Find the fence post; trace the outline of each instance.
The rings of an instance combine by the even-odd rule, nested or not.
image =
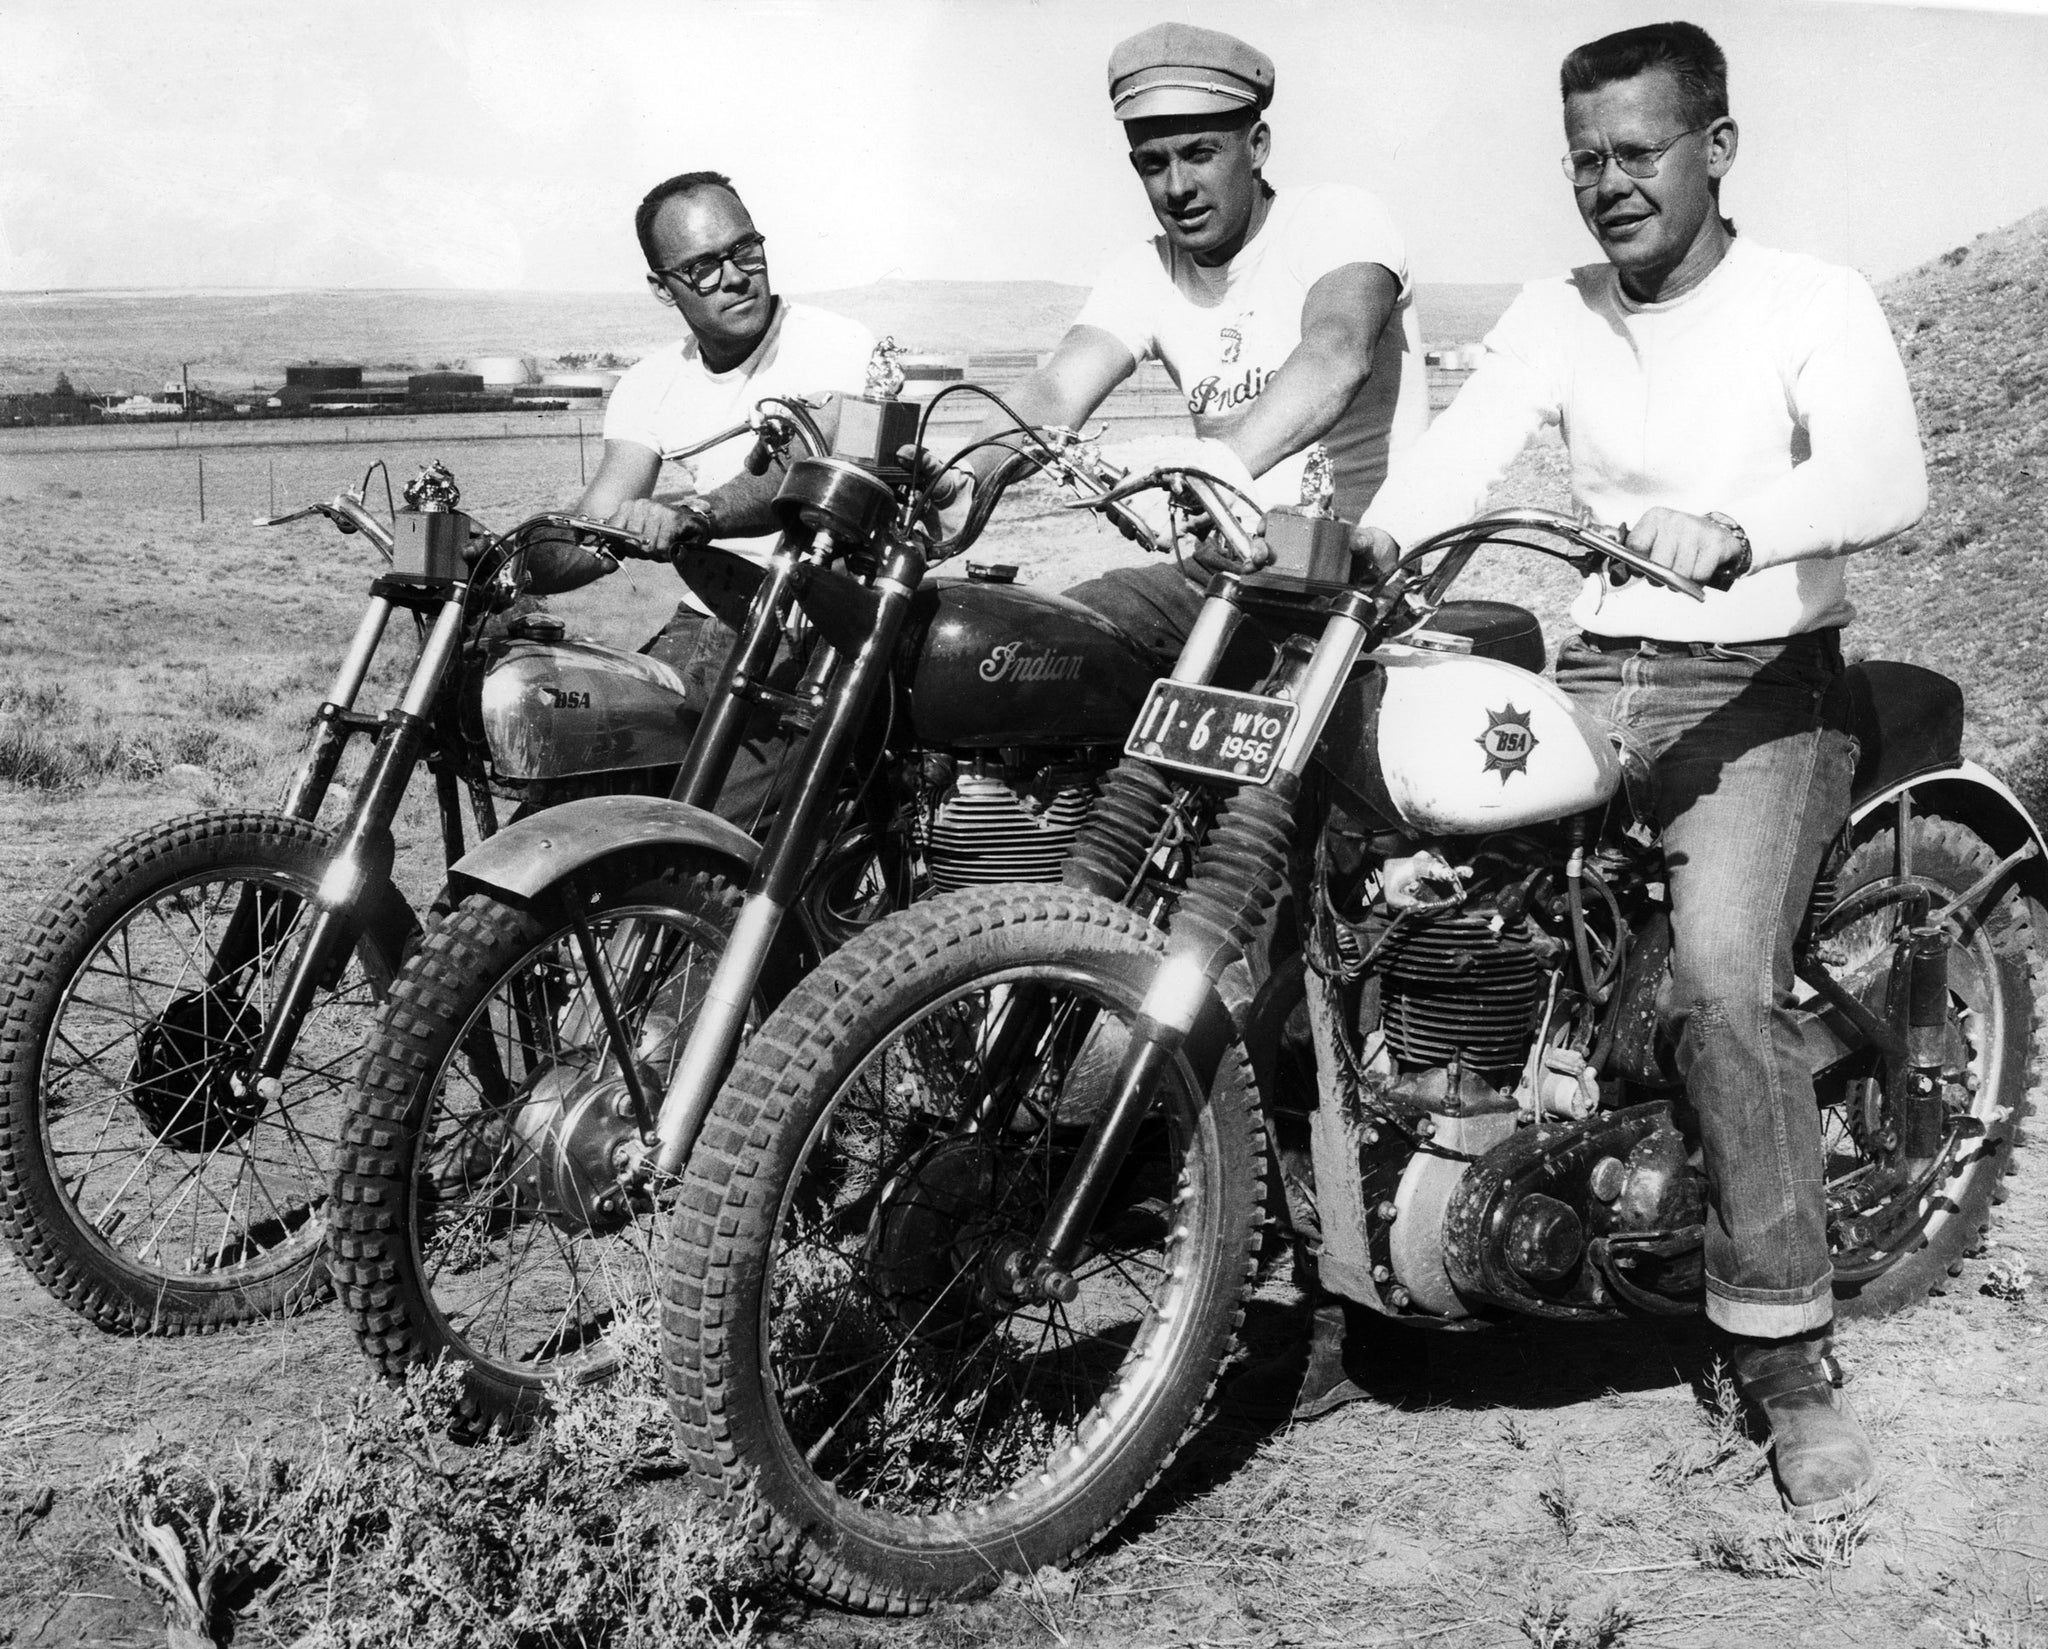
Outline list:
[[[202,453],[198,458],[198,498],[199,520],[203,524],[206,517],[204,483],[204,459]]]

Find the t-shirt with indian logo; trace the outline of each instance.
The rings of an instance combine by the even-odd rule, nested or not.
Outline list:
[[[1276,190],[1261,229],[1227,266],[1205,268],[1161,235],[1115,259],[1098,282],[1076,322],[1109,331],[1139,361],[1159,359],[1185,398],[1197,435],[1225,437],[1300,342],[1303,304],[1317,279],[1348,264],[1379,264],[1400,282],[1396,306],[1377,342],[1371,372],[1335,425],[1320,439],[1335,464],[1337,514],[1355,521],[1385,479],[1389,454],[1416,438],[1428,423],[1426,376],[1403,239],[1383,205],[1368,192],[1348,185],[1322,184]],[[1298,503],[1306,453],[1284,459],[1259,479],[1259,500],[1264,507]]]

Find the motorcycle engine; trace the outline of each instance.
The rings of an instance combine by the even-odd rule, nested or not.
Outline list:
[[[1456,1059],[1485,1074],[1518,1070],[1526,1058],[1544,995],[1543,972],[1527,921],[1518,915],[1511,923],[1484,901],[1471,908],[1392,934],[1383,951],[1380,971],[1382,1023],[1390,1050],[1404,1065],[1444,1066]]]
[[[1644,908],[1647,873],[1613,851],[1580,860],[1578,908],[1587,914],[1576,937],[1562,841],[1510,835],[1473,845],[1399,843],[1391,855],[1355,859],[1348,878],[1336,852],[1328,855],[1320,893],[1345,977],[1377,980],[1377,1014],[1360,1020],[1359,1206],[1365,1216],[1344,1263],[1366,1271],[1396,1310],[1456,1322],[1481,1302],[1560,1320],[1593,1319],[1627,1308],[1661,1314],[1692,1310],[1698,1292],[1699,1184],[1662,1100],[1616,1111],[1615,1061],[1593,1047],[1601,1028],[1646,1015],[1654,980],[1627,981],[1623,910]],[[1646,946],[1646,964],[1661,969],[1663,953]],[[1581,978],[1580,955],[1597,988]]]
[[[941,891],[1002,882],[1056,882],[1098,791],[1096,771],[1077,763],[1014,761],[977,758],[957,764],[943,758],[936,764],[921,812],[921,843],[933,886]]]

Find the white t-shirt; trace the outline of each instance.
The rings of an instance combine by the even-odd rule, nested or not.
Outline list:
[[[1704,605],[1638,578],[1615,590],[1594,578],[1571,610],[1580,627],[1607,635],[1728,643],[1768,639],[1845,622],[1852,616],[1842,558],[1910,527],[1926,507],[1925,469],[1908,382],[1888,325],[1867,282],[1856,272],[1808,256],[1767,249],[1740,237],[1700,284],[1667,303],[1639,304],[1625,296],[1613,266],[1601,263],[1525,287],[1486,340],[1484,360],[1452,404],[1401,458],[1366,518],[1405,545],[1470,517],[1531,436],[1544,425],[1562,425],[1575,504],[1590,520],[1610,528],[1635,523],[1650,506],[1728,515],[1748,533],[1755,568],[1726,592],[1709,591]]]
[[[1198,435],[1226,437],[1301,340],[1302,309],[1317,279],[1348,264],[1381,264],[1400,282],[1396,308],[1377,341],[1370,375],[1332,429],[1321,438],[1336,468],[1336,513],[1355,520],[1385,477],[1389,450],[1416,439],[1428,422],[1426,376],[1403,239],[1379,200],[1354,186],[1324,184],[1277,190],[1259,231],[1226,266],[1205,268],[1161,235],[1115,260],[1100,278],[1077,321],[1116,336],[1139,362],[1158,358],[1183,393]],[[1261,476],[1258,497],[1265,507],[1298,503],[1305,456],[1296,453]]]
[[[765,395],[861,394],[875,340],[868,329],[855,321],[785,299],[759,345],[742,363],[724,372],[707,371],[694,333],[638,361],[620,378],[609,400],[603,430],[605,440],[630,442],[659,452],[682,447],[743,421]],[[755,437],[744,433],[668,468],[674,478],[666,490],[658,481],[653,497],[709,491],[740,474]]]

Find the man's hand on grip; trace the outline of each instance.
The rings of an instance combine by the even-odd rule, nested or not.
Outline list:
[[[1738,534],[1719,521],[1660,506],[1649,509],[1633,524],[1626,537],[1627,546],[1651,561],[1702,584],[1711,583],[1722,568],[1734,566],[1744,555],[1744,546]]]

